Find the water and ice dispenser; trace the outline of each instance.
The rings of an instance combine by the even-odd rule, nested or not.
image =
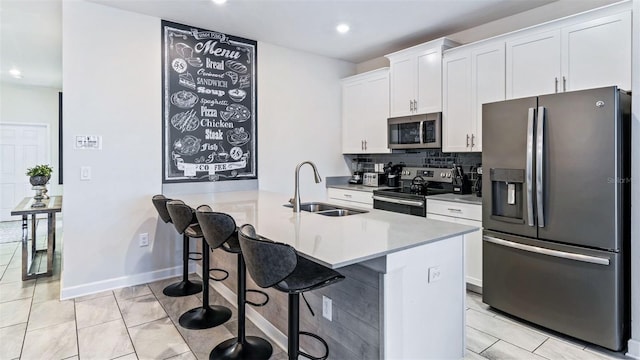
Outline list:
[[[491,168],[490,171],[492,212],[491,217],[496,220],[515,223],[525,223],[525,214],[524,210],[525,206],[525,171],[522,169],[499,169]]]

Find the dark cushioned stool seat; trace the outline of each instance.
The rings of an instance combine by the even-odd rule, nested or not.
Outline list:
[[[179,282],[168,286],[163,289],[163,293],[167,296],[174,297],[186,296],[198,293],[198,292],[202,291],[202,284],[196,281],[192,281],[188,279],[189,245],[189,240],[190,236],[186,234],[183,234],[183,279]],[[164,223],[172,223],[170,215],[167,209],[167,203],[173,200],[161,195],[156,195],[152,197],[152,202],[157,211],[159,216]],[[191,222],[195,222],[193,218]]]
[[[210,252],[208,243],[204,237],[201,225],[197,223],[197,218],[194,210],[183,202],[174,200],[167,202],[167,209],[177,230],[192,238],[202,238],[202,266],[203,290],[202,306],[188,311],[181,315],[179,319],[179,324],[183,327],[189,329],[205,329],[217,326],[222,324],[231,318],[231,310],[227,307],[209,304],[209,266]],[[196,223],[192,222],[195,217]]]
[[[268,294],[259,291],[246,289],[246,269],[240,246],[238,241],[236,224],[232,217],[225,213],[213,212],[209,206],[205,205],[198,207],[196,214],[206,239],[212,249],[219,247],[228,252],[237,254],[237,290],[238,326],[237,337],[226,340],[220,343],[210,352],[209,359],[222,359],[226,360],[237,359],[249,359],[264,360],[269,359],[273,352],[272,345],[265,339],[254,336],[246,336],[245,331],[245,307],[246,303],[256,306],[263,306],[268,302]],[[246,300],[247,291],[259,292],[267,298],[265,302],[258,304]]]
[[[330,353],[327,343],[320,337],[311,333],[299,331],[299,296],[305,292],[326,286],[345,279],[340,273],[305,258],[299,256],[294,248],[286,244],[278,243],[257,235],[252,225],[246,224],[241,227],[238,236],[242,252],[249,272],[256,283],[263,288],[272,287],[280,291],[288,293],[289,300],[288,319],[288,359],[297,360],[299,355],[316,360],[326,359]],[[321,342],[325,349],[325,354],[320,357],[314,357],[299,350],[299,335],[311,336]]]

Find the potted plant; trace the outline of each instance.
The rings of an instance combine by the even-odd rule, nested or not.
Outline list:
[[[53,168],[47,164],[37,165],[32,168],[27,168],[26,175],[30,177],[30,183],[34,186],[40,186],[44,185],[49,181]]]

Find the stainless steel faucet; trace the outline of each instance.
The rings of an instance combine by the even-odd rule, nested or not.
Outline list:
[[[299,176],[300,168],[305,164],[309,164],[313,168],[315,181],[316,183],[320,183],[322,181],[321,177],[318,172],[316,166],[313,162],[309,161],[304,161],[297,165],[295,171],[295,188],[294,197],[289,201],[293,206],[293,212],[300,212],[300,208],[301,202],[300,197],[299,180]]]

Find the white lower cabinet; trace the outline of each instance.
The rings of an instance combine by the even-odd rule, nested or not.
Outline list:
[[[482,211],[482,206],[478,204],[469,204],[438,200],[427,199],[427,219],[438,220],[478,227],[480,230],[464,235],[465,257],[465,276],[466,282],[476,288],[475,290],[481,290],[482,286],[482,223],[481,219]]]
[[[327,191],[328,198],[328,202],[334,204],[338,205],[358,207],[362,208],[373,209],[373,200],[371,191],[362,191],[342,189],[332,188],[328,188]]]

